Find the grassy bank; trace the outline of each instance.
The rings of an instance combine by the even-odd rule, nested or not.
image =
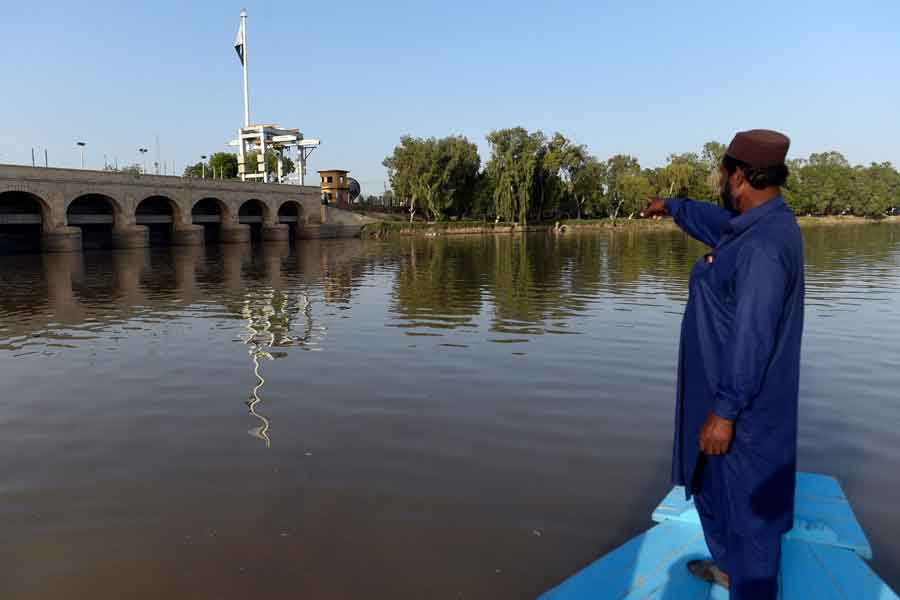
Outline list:
[[[798,223],[802,226],[837,225],[852,225],[865,224],[888,223],[900,223],[900,216],[890,216],[879,219],[873,219],[864,217],[852,216],[823,216],[819,217],[813,216],[802,216],[798,218]]]
[[[633,230],[637,229],[656,230],[673,229],[677,227],[670,219],[655,221],[644,219],[593,219],[591,220],[562,220],[558,222],[548,222],[521,226],[514,224],[479,221],[415,222],[411,223],[404,221],[381,221],[365,225],[361,233],[362,237],[377,238],[386,238],[402,236],[420,236],[431,237],[447,235],[473,235],[506,234],[529,232],[544,232],[574,230]],[[878,220],[849,216],[836,216],[820,217],[805,216],[797,218],[801,227],[893,223],[900,223],[900,217],[894,216]]]
[[[544,224],[521,226],[516,224],[500,223],[493,223],[481,221],[418,222],[380,221],[365,225],[362,230],[361,235],[365,237],[386,238],[390,237],[418,235],[426,236],[449,235],[504,234],[535,231],[548,231],[553,225]]]

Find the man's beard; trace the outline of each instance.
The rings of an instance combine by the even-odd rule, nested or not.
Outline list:
[[[733,195],[729,180],[726,180],[720,191],[720,206],[732,214],[738,214],[739,212],[736,207],[735,199]]]

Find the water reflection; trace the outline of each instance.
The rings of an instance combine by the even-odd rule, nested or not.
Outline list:
[[[597,311],[614,310],[625,313],[654,308],[680,313],[680,304],[686,301],[687,279],[691,263],[704,251],[704,247],[678,232],[625,232],[555,236],[480,237],[476,239],[449,238],[432,240],[412,239],[402,242],[406,251],[399,260],[393,284],[391,311],[397,319],[392,325],[403,329],[407,335],[446,337],[452,329],[486,327],[495,342],[526,341],[543,334],[579,334],[577,317]],[[804,229],[807,259],[809,306],[828,314],[856,307],[861,294],[892,298],[898,281],[890,275],[897,264],[898,226],[866,225],[857,227],[812,227]],[[628,326],[634,318],[621,314],[620,326]]]
[[[570,235],[305,242],[301,244],[140,250],[126,252],[0,257],[0,379],[15,393],[0,397],[0,431],[7,449],[0,457],[0,524],[6,539],[0,558],[16,576],[3,580],[9,598],[122,597],[118,587],[100,588],[96,582],[141,581],[137,598],[246,595],[348,597],[370,594],[420,598],[426,590],[447,590],[466,597],[533,597],[645,527],[648,514],[667,485],[677,338],[690,266],[705,250],[677,232],[603,232]],[[900,499],[898,440],[900,369],[895,344],[900,327],[900,226],[807,228],[808,311],[802,373],[800,454],[803,468],[839,476],[875,545],[876,567],[896,585],[900,580],[896,507]],[[128,562],[110,564],[109,548],[127,548]]]
[[[545,236],[485,237],[474,239],[409,240],[407,252],[399,266],[394,283],[391,310],[398,319],[393,325],[415,336],[446,336],[447,330],[478,327],[485,319],[491,341],[510,343],[525,341],[544,334],[580,334],[574,319],[603,305],[626,311],[632,306],[660,304],[659,298],[683,302],[685,277],[684,255],[702,250],[679,234],[645,234],[625,232],[613,234],[574,235],[565,237]]]
[[[247,322],[247,333],[243,340],[249,347],[248,351],[253,367],[253,373],[256,378],[256,382],[250,393],[247,403],[250,414],[260,421],[260,426],[250,430],[250,434],[264,441],[267,448],[272,444],[268,434],[270,423],[268,418],[257,412],[256,407],[262,402],[260,391],[266,382],[260,371],[260,359],[273,360],[272,355],[267,351],[274,341],[274,334],[270,331],[271,323],[269,317],[274,311],[270,311],[271,304],[259,302],[254,302],[251,297],[244,301],[243,315]]]
[[[139,249],[111,252],[0,256],[3,293],[0,297],[0,349],[20,358],[36,354],[52,355],[62,351],[74,351],[95,340],[121,340],[131,332],[151,331],[162,323],[194,318],[244,321],[244,331],[235,337],[246,346],[255,380],[245,403],[249,413],[260,423],[248,433],[271,446],[271,420],[260,411],[264,383],[263,362],[288,357],[288,349],[322,350],[328,327],[313,316],[316,297],[323,304],[349,302],[360,268],[347,268],[357,255],[359,245],[336,243],[325,246],[310,242],[300,254],[290,244],[267,244],[253,253],[243,246],[191,247],[167,249]]]
[[[359,289],[386,281],[390,286],[390,324],[408,335],[445,337],[454,330],[485,331],[491,341],[516,342],[547,334],[579,334],[578,317],[605,309],[626,313],[654,306],[668,311],[686,300],[686,278],[691,263],[703,248],[678,232],[625,232],[562,236],[508,236],[426,239],[410,238],[391,243],[305,243],[300,246],[266,245],[251,253],[246,247],[225,245],[206,248],[142,249],[129,251],[0,257],[3,292],[0,298],[0,349],[12,351],[30,348],[51,353],[75,340],[92,339],[108,328],[141,326],[186,316],[207,316],[255,320],[265,313],[274,319],[269,325],[273,345],[315,349],[325,333],[321,323],[314,325],[310,312],[314,296],[327,305],[348,306]],[[805,230],[810,309],[830,314],[851,310],[864,298],[891,298],[897,282],[884,274],[897,266],[898,226],[812,227]],[[628,326],[633,317],[622,315],[620,325]],[[298,332],[293,323],[302,312]]]
[[[261,373],[261,360],[270,361],[287,357],[288,353],[284,349],[293,347],[308,350],[319,350],[327,328],[316,324],[313,318],[313,304],[308,293],[294,291],[288,292],[269,288],[248,293],[245,297],[241,311],[247,331],[239,338],[247,345],[256,382],[251,390],[247,403],[250,415],[259,420],[260,425],[248,431],[251,435],[264,441],[267,447],[271,447],[271,440],[268,433],[271,426],[271,420],[257,411],[257,407],[262,401],[260,393],[266,382]],[[298,326],[297,321],[303,324]]]

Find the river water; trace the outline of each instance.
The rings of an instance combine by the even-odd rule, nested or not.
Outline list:
[[[544,236],[309,242],[287,245],[0,257],[0,597],[26,600],[41,598],[530,598],[649,526],[651,510],[668,489],[679,325],[690,265],[704,250],[677,231]],[[900,228],[894,224],[805,228],[808,296],[801,388],[800,467],[839,477],[873,543],[878,571],[900,589],[900,271]]]

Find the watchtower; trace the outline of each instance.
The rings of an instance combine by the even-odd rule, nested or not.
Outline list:
[[[345,170],[334,169],[317,171],[320,175],[320,184],[323,202],[343,206],[349,205],[350,201],[350,179],[348,176],[349,171]]]

